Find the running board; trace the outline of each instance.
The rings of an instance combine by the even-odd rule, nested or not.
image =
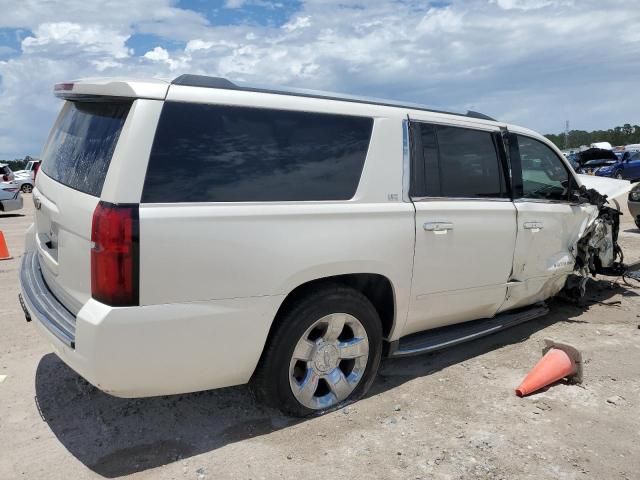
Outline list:
[[[539,305],[515,312],[507,312],[499,314],[492,318],[476,320],[454,325],[442,327],[409,335],[391,343],[389,347],[388,357],[399,357],[408,356],[431,352],[483,337],[510,327],[529,321],[547,314],[549,310],[547,305]]]

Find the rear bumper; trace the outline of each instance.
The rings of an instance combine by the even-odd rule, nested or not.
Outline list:
[[[20,270],[20,283],[22,303],[32,318],[37,318],[44,327],[61,342],[71,349],[75,348],[75,328],[76,318],[55,297],[51,292],[44,281],[40,268],[39,261],[36,252],[26,252],[23,257]]]
[[[28,264],[23,262],[21,273],[21,293],[27,310],[36,325],[62,360],[91,383],[105,392],[122,397],[142,397],[183,393],[223,387],[245,383],[249,380],[258,362],[273,318],[284,296],[270,296],[188,303],[113,308],[91,299],[85,303],[76,316],[72,343],[52,326],[52,300],[44,294],[47,303],[38,303],[34,295],[39,297],[42,293],[31,287],[33,280],[29,278]]]

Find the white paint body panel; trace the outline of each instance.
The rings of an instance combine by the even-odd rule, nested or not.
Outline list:
[[[582,185],[588,188],[591,188],[597,191],[602,195],[607,195],[609,199],[615,200],[625,195],[633,188],[633,184],[629,181],[591,175],[578,174],[578,177]]]
[[[302,205],[263,205],[259,208],[253,205],[206,205],[142,206],[140,210],[141,238],[141,304],[146,305],[176,302],[286,294],[307,281],[347,273],[373,273],[387,276],[395,287],[399,313],[406,313],[413,255],[413,208],[406,204],[327,204]]]
[[[182,393],[247,383],[257,363],[273,317],[283,298],[278,296],[202,302],[166,304],[142,307],[111,308],[93,300],[87,301],[78,313],[76,323],[76,348],[72,349],[64,345],[39,322],[34,322],[61,359],[95,386],[112,395],[123,397],[141,397]]]
[[[410,314],[403,335],[427,329],[447,325],[472,319],[492,317],[504,302],[516,239],[516,213],[513,203],[508,201],[458,200],[447,201],[428,200],[416,202],[416,242]],[[424,224],[440,221],[452,224],[452,230],[439,231],[425,231]]]
[[[100,198],[83,194],[54,181],[41,171],[33,194],[43,203],[26,238],[27,250],[38,250],[44,277],[56,297],[76,315],[75,350],[65,346],[44,327],[40,328],[60,357],[95,385],[112,394],[127,397],[180,393],[247,383],[259,359],[276,312],[287,295],[298,286],[315,279],[350,273],[371,273],[385,276],[392,283],[396,315],[388,340],[425,329],[492,316],[499,311],[543,300],[559,291],[569,270],[568,251],[594,214],[585,207],[475,200],[408,201],[406,160],[403,156],[403,120],[411,119],[494,131],[506,124],[405,108],[265,93],[177,86],[160,81],[148,82],[102,79],[74,82],[72,94],[136,97],[118,141]],[[374,118],[373,134],[362,175],[354,198],[344,202],[305,202],[142,204],[140,208],[140,307],[111,308],[90,298],[90,241],[92,214],[100,199],[113,203],[139,203],[154,135],[165,97],[169,100],[368,116]],[[423,230],[423,223],[446,220],[454,229],[443,234]],[[537,233],[520,231],[525,219],[543,220],[545,229]],[[58,238],[57,252],[49,251],[43,241],[53,230]],[[512,131],[533,136],[550,145],[544,137],[515,126]]]
[[[586,228],[598,215],[597,207],[590,205],[571,205],[567,203],[541,202],[520,200],[515,202],[517,213],[517,238],[513,264],[513,271],[506,300],[500,311],[511,309],[542,301],[558,293],[563,287],[567,277],[574,270],[575,260],[573,249]],[[539,228],[525,228],[525,224],[535,223]]]
[[[170,84],[166,81],[157,79],[153,79],[137,80],[129,78],[97,78],[86,78],[67,82],[73,84],[72,88],[63,92],[78,95],[112,96],[130,98],[164,99]]]

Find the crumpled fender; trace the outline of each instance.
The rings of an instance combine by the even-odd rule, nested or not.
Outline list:
[[[575,195],[580,199],[581,203],[588,203],[596,207],[582,223],[577,236],[577,241],[571,243],[570,251],[575,260],[574,273],[568,277],[564,290],[565,296],[576,300],[585,295],[587,279],[599,273],[617,271],[623,268],[623,253],[617,242],[620,223],[619,218],[621,214],[618,203],[615,198],[625,194],[632,188],[630,182],[613,179],[580,175],[581,187],[575,191]],[[615,208],[609,201],[615,203]]]
[[[606,195],[610,201],[627,194],[633,186],[628,180],[621,180],[605,177],[594,176],[590,175],[578,174],[577,176],[580,183],[588,189],[593,189],[602,195]]]

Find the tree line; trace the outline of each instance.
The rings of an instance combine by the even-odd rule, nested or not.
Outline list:
[[[0,160],[0,163],[7,164],[12,171],[23,170],[28,162],[34,160],[38,160],[35,158],[28,155],[24,159],[4,160]]]
[[[550,134],[544,135],[561,149],[568,148],[577,148],[583,145],[589,145],[596,142],[608,142],[613,146],[618,146],[637,143],[640,143],[640,126],[627,124],[606,130],[595,130],[590,132],[581,130],[571,130],[568,134],[568,141],[565,145],[565,132],[557,134]]]

